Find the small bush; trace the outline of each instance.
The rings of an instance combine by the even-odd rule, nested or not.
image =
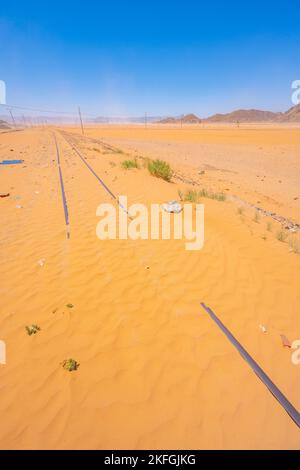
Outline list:
[[[139,168],[138,164],[136,159],[131,159],[133,160],[124,160],[121,164],[122,168],[125,169]]]
[[[239,215],[243,215],[244,211],[244,208],[242,207],[238,207],[237,211]]]
[[[226,200],[226,196],[224,193],[220,193],[208,191],[205,189],[203,189],[198,192],[199,197],[203,197],[208,198],[219,201],[224,201]]]
[[[185,201],[190,201],[188,202],[196,203],[198,201],[199,197],[199,195],[197,191],[193,190],[189,190],[185,195]]]
[[[294,238],[289,241],[289,245],[290,251],[296,254],[300,254],[300,245],[298,241]]]
[[[71,358],[66,360],[62,363],[64,369],[68,370],[69,372],[76,371],[78,369],[79,365],[76,360],[75,360]]]
[[[208,191],[205,189],[203,189],[198,192],[195,190],[191,190],[187,191],[183,196],[181,192],[180,193],[183,198],[183,199],[180,200],[184,200],[190,202],[195,203],[199,201],[199,198],[203,197],[212,199],[220,201],[225,201],[227,196],[223,193],[217,193]]]
[[[166,181],[170,181],[172,176],[172,171],[170,165],[166,162],[158,159],[156,160],[149,161],[148,165],[148,169],[151,174],[152,175],[156,177],[164,179]]]
[[[180,200],[181,201],[185,200],[184,199],[184,194],[183,193],[179,188],[177,192]]]
[[[33,325],[27,326],[25,328],[27,333],[30,337],[32,334],[36,334],[39,330],[40,332],[40,327],[37,325],[31,324]]]
[[[284,230],[279,230],[276,235],[277,240],[282,241],[280,242],[284,242],[287,239],[288,235]]]
[[[269,222],[267,224],[267,231],[271,232],[272,230],[272,224],[273,223]]]
[[[254,220],[253,218],[254,222],[259,223],[260,221],[260,215],[258,211],[257,210],[255,211]]]

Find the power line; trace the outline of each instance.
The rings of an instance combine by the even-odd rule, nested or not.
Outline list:
[[[77,111],[72,112],[64,111],[52,110],[48,110],[46,109],[29,107],[14,105],[0,103],[0,106],[6,107],[8,109],[12,108],[13,109],[25,110],[29,111],[45,113],[54,114],[59,114],[75,116],[77,115]],[[90,116],[97,116],[97,114],[86,113],[82,113],[82,114]]]

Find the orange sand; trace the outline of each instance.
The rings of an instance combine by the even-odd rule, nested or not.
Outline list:
[[[255,224],[250,208],[239,216],[235,201],[217,202],[205,198],[205,245],[201,252],[186,252],[183,241],[99,241],[95,234],[97,205],[111,199],[57,131],[70,216],[71,239],[66,237],[53,136],[48,128],[0,135],[0,159],[24,158],[24,165],[0,168],[0,193],[10,192],[12,196],[0,200],[1,219],[0,232],[0,338],[7,344],[7,365],[0,365],[0,448],[27,449],[37,448],[158,449],[300,448],[300,431],[199,305],[202,300],[213,309],[299,410],[300,367],[291,363],[291,350],[281,348],[280,333],[292,340],[300,338],[299,292],[300,256],[290,252],[288,245],[275,239],[279,225],[274,222],[270,232],[266,230],[267,219],[263,217]],[[275,207],[277,212],[296,219],[299,209],[295,180],[300,174],[300,136],[296,129],[218,130],[161,130],[109,127],[87,129],[87,137],[100,138],[134,154],[167,158],[179,173],[215,190],[229,189],[228,193],[253,201],[259,196],[263,206]],[[188,189],[187,185],[174,180],[173,184],[151,177],[145,169],[124,171],[120,166],[125,154],[104,152],[100,144],[76,137],[79,146],[90,164],[115,193],[128,195],[129,202],[161,202],[178,198],[177,189]],[[81,364],[76,372],[68,373],[60,363],[71,356]],[[25,325],[37,323],[42,330],[32,337],[25,334]],[[254,186],[254,174],[260,170],[264,164],[265,184]],[[261,333],[259,324],[267,325],[268,334]],[[282,180],[280,190],[275,183],[280,174]],[[236,158],[239,151],[245,156],[245,160]],[[208,169],[207,164],[227,171]],[[206,165],[205,175],[197,174]],[[75,304],[73,309],[66,308],[67,303]],[[229,158],[235,145],[238,151]],[[189,157],[183,160],[185,147]],[[37,263],[45,258],[44,267]]]

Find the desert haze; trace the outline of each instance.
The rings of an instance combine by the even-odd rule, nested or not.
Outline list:
[[[281,335],[290,343],[300,338],[299,291],[300,261],[300,132],[298,127],[275,125],[185,127],[150,125],[146,127],[97,125],[86,127],[84,136],[76,127],[38,127],[0,133],[0,160],[21,159],[22,164],[0,165],[1,221],[0,229],[1,283],[0,338],[6,342],[7,364],[0,366],[0,449],[299,449],[299,430],[296,425],[201,307],[200,302],[208,304],[296,408],[300,409],[300,367],[291,362],[292,348],[283,346]],[[99,240],[96,236],[96,209],[100,203],[114,201],[92,172],[97,174],[115,195],[128,195],[129,204],[139,202],[147,205],[194,197],[196,190],[200,193],[198,202],[205,203],[205,244],[201,251],[185,251],[183,240]],[[157,178],[148,173],[147,162],[159,158],[169,163],[173,171],[171,182]],[[62,173],[69,220],[69,239],[66,235],[65,215],[62,200],[59,169]],[[126,169],[123,160],[134,160],[135,167]],[[75,361],[73,371],[67,361],[70,357]]]

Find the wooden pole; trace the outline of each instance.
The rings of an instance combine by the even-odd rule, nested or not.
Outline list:
[[[82,133],[84,136],[84,129],[83,125],[81,112],[80,107],[81,106],[78,106],[78,110],[81,126]]]
[[[16,123],[11,109],[9,107],[9,111],[13,122],[14,127],[16,128]]]

